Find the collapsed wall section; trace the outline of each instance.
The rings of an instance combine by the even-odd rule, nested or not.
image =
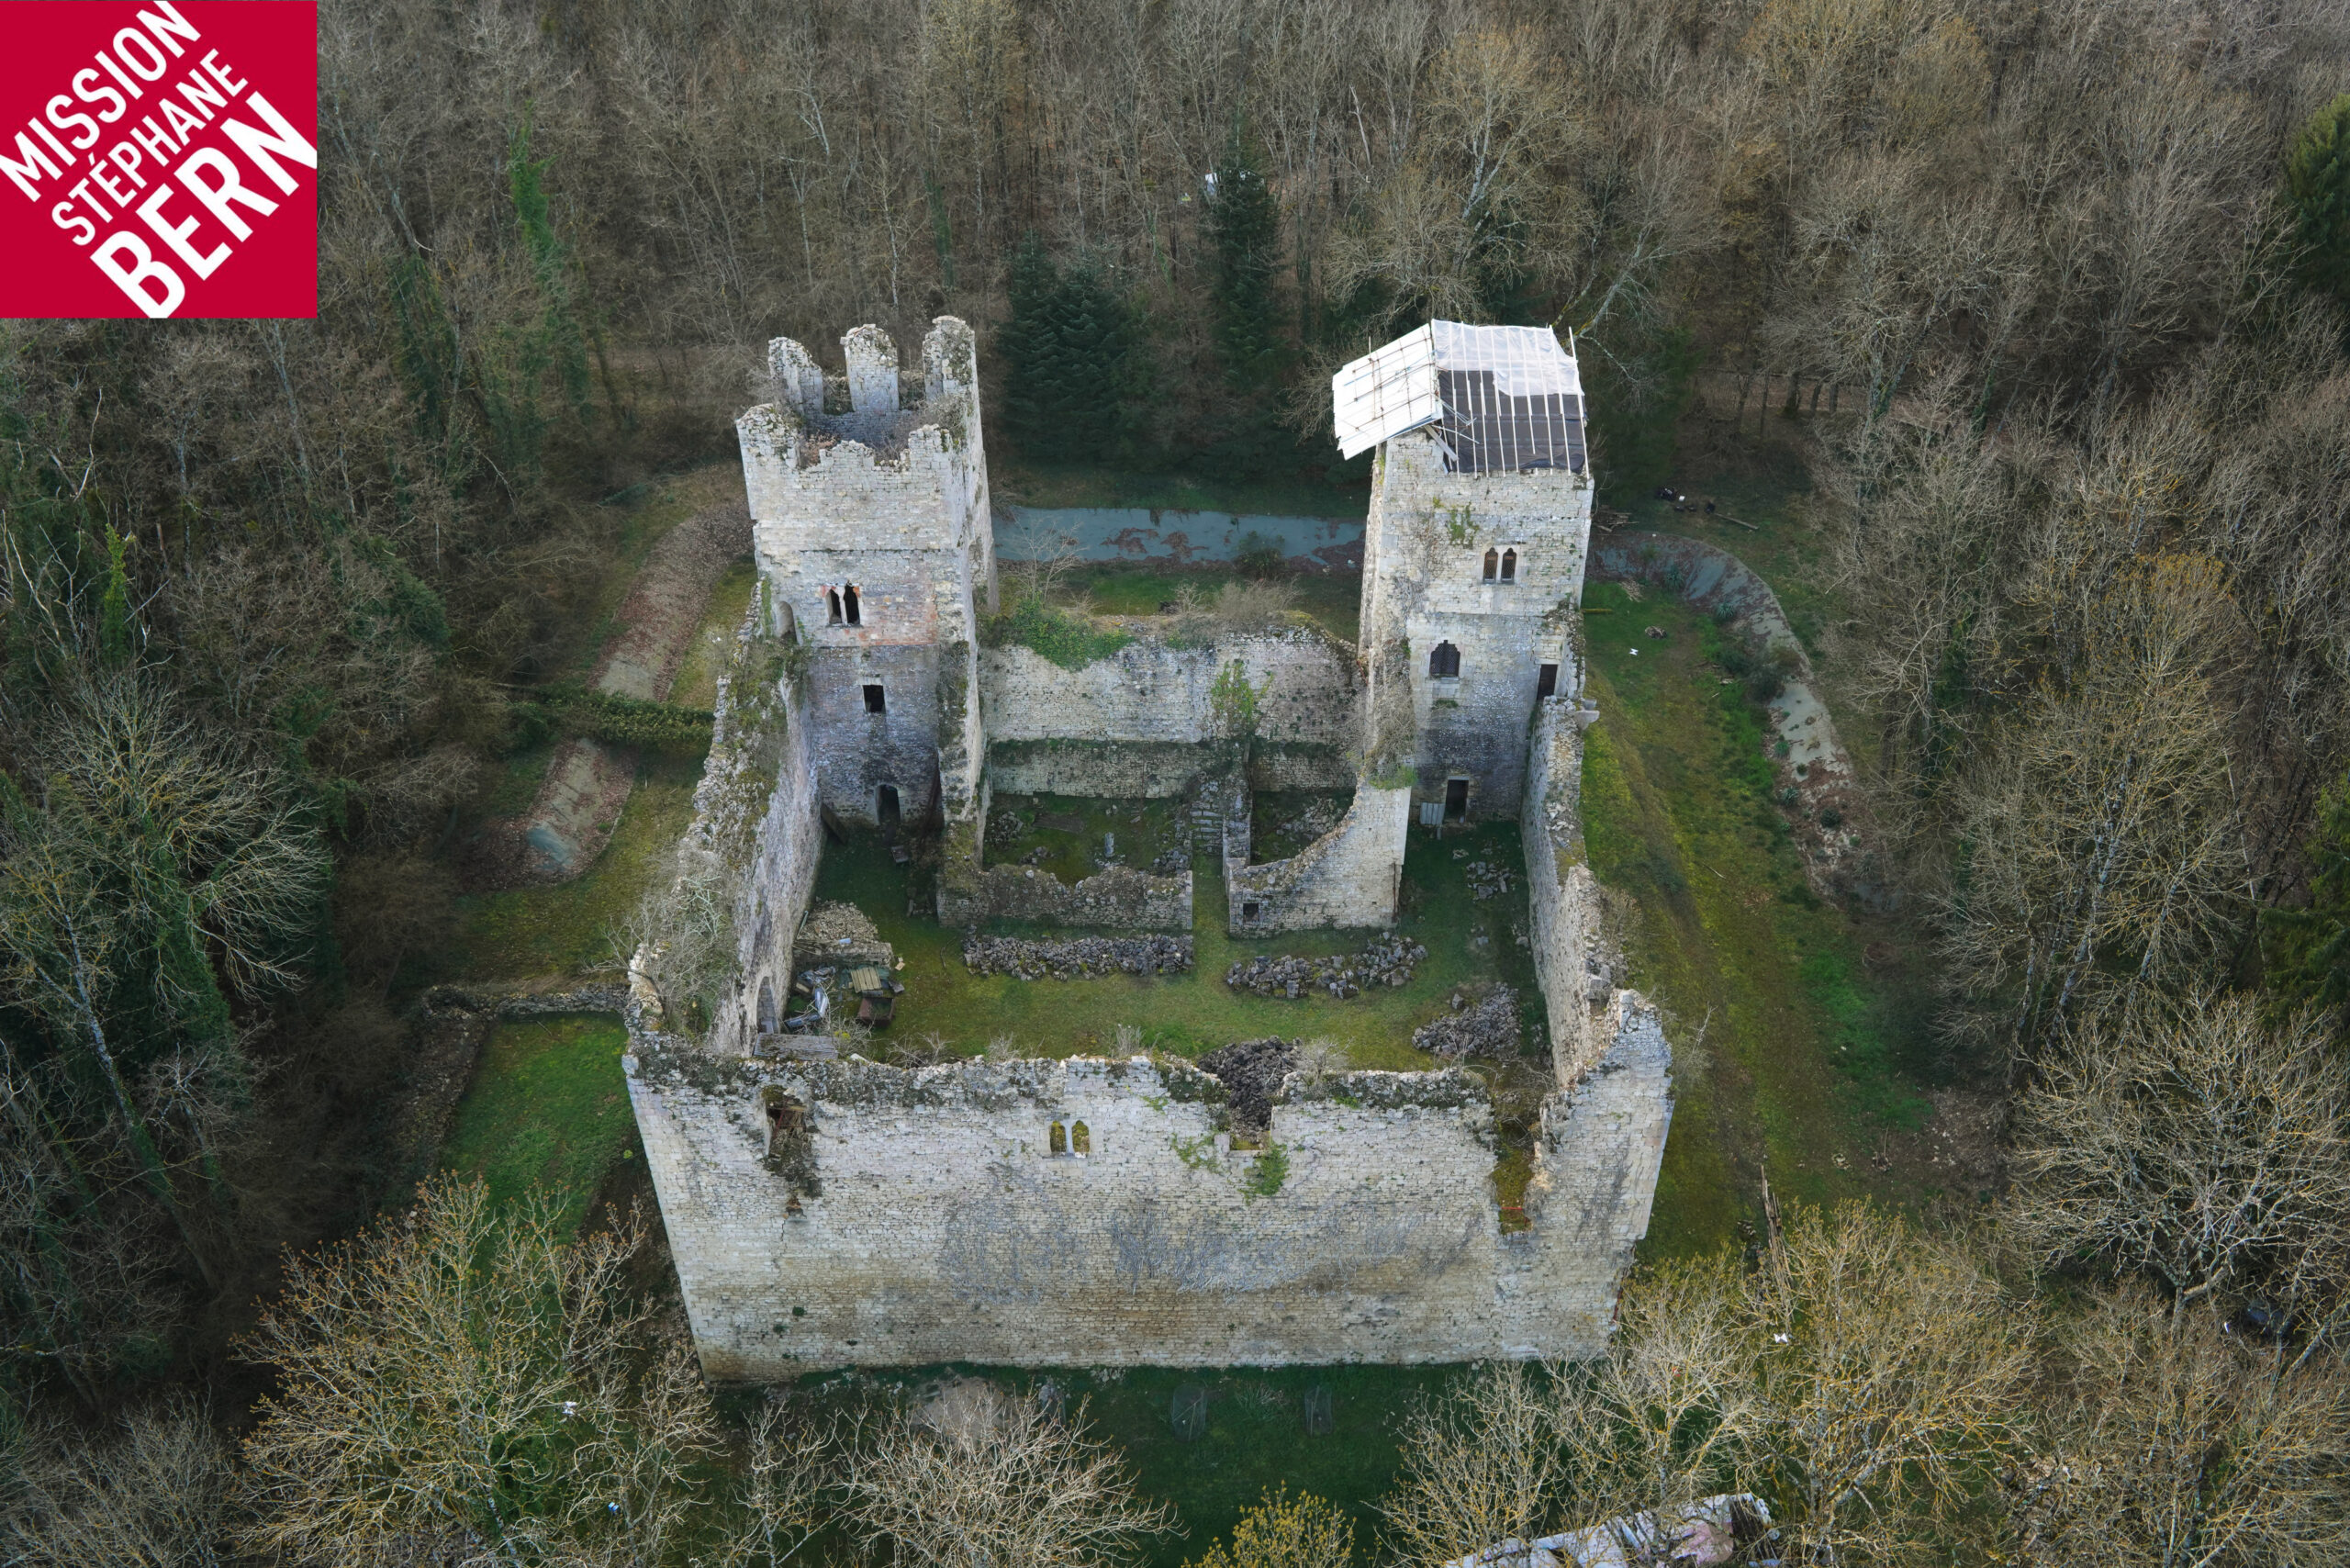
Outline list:
[[[1604,1345],[1627,1252],[1603,1186],[1626,1161],[1600,1153],[1580,1166],[1555,1159],[1533,1228],[1503,1235],[1493,1196],[1491,1114],[1482,1084],[1465,1072],[1343,1074],[1310,1084],[1293,1073],[1276,1097],[1264,1148],[1232,1148],[1225,1086],[1187,1065],[1147,1059],[978,1062],[912,1070],[848,1060],[800,1063],[716,1058],[639,1027],[625,1070],[686,1304],[707,1375],[723,1381],[786,1378],[816,1367],[967,1360],[1008,1364],[1225,1365],[1591,1356]],[[1596,1106],[1560,1110],[1562,1128],[1605,1120]]]
[[[1309,929],[1387,927],[1394,924],[1412,805],[1412,791],[1408,778],[1386,784],[1361,778],[1348,811],[1337,827],[1287,859],[1247,865],[1248,825],[1238,824],[1237,857],[1232,835],[1227,837],[1226,863],[1228,930],[1237,936]]]

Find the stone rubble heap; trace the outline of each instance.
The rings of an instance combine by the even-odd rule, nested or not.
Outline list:
[[[1052,941],[973,935],[966,937],[962,957],[974,974],[1004,973],[1028,980],[1091,979],[1123,973],[1146,976],[1188,972],[1195,964],[1192,937],[1163,935],[1080,938]]]
[[[1505,1060],[1518,1055],[1521,1045],[1520,1021],[1515,998],[1509,988],[1498,986],[1473,1004],[1458,991],[1452,997],[1452,1011],[1414,1031],[1414,1046],[1452,1060],[1474,1056]]]
[[[1300,1060],[1296,1042],[1275,1037],[1232,1043],[1198,1058],[1197,1066],[1224,1082],[1227,1091],[1231,1130],[1246,1134],[1262,1134],[1270,1126],[1271,1097]]]
[[[1343,1000],[1360,995],[1363,989],[1381,986],[1400,987],[1411,980],[1416,964],[1427,959],[1426,948],[1403,937],[1378,938],[1359,953],[1313,958],[1259,956],[1233,963],[1226,974],[1226,986],[1273,998],[1298,999],[1309,992],[1319,992]]]
[[[1515,878],[1510,867],[1488,860],[1478,860],[1468,865],[1465,869],[1470,890],[1474,900],[1483,901],[1511,891],[1515,884]]]

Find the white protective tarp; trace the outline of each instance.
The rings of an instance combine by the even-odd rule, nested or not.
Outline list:
[[[1409,431],[1433,425],[1449,467],[1463,472],[1583,471],[1585,460],[1582,398],[1576,364],[1547,328],[1479,326],[1437,320],[1343,367],[1333,379],[1334,421],[1342,453],[1349,457]]]

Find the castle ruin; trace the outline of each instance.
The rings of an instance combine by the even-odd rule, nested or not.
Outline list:
[[[1595,890],[1581,850],[1581,599],[1592,498],[1576,367],[1547,330],[1432,323],[1343,370],[1334,386],[1342,443],[1378,453],[1365,543],[1360,646],[1299,624],[1184,645],[1144,635],[1077,669],[979,635],[999,595],[973,333],[943,317],[924,339],[916,385],[879,328],[849,332],[837,376],[789,339],[771,345],[774,398],[738,421],[760,576],[684,852],[729,877],[740,982],[704,1030],[682,1032],[642,974],[635,978],[628,1084],[704,1369],[719,1379],[769,1379],[839,1363],[1214,1364],[1586,1356],[1600,1349],[1652,1197],[1671,1110],[1670,1050],[1654,1011],[1597,962]],[[889,829],[926,823],[941,838],[937,918],[957,927],[1009,918],[1108,931],[1191,930],[1193,873],[1112,866],[1073,881],[988,856],[989,801],[995,792],[1181,800],[1223,870],[1232,934],[1393,926],[1407,837],[1416,825],[1509,819],[1523,830],[1535,959],[1557,1081],[1542,1107],[1522,1223],[1505,1227],[1494,1205],[1493,1113],[1472,1072],[1292,1071],[1271,1093],[1263,1126],[1237,1125],[1229,1084],[1176,1059],[1041,1058],[897,1069],[777,1027],[829,818]],[[1251,791],[1299,788],[1353,791],[1339,822],[1291,857],[1251,862]]]

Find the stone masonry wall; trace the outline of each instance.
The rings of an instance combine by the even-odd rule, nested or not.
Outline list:
[[[1339,825],[1287,859],[1252,866],[1227,861],[1228,928],[1234,935],[1264,934],[1301,929],[1383,927],[1393,924],[1412,805],[1409,787],[1382,788],[1363,779]]]
[[[1652,1130],[1623,1112],[1655,1054],[1635,1039],[1605,1081],[1549,1106],[1524,1232],[1502,1234],[1492,1191],[1491,1115],[1481,1083],[1463,1072],[1341,1075],[1313,1087],[1292,1075],[1275,1102],[1270,1136],[1287,1169],[1223,1143],[1224,1086],[1184,1065],[1076,1058],[897,1070],[860,1060],[805,1064],[711,1057],[640,1028],[624,1068],[704,1371],[717,1381],[782,1379],[822,1366],[970,1361],[1004,1364],[1225,1365],[1591,1356],[1603,1347],[1636,1228],[1627,1215]],[[788,1094],[807,1126],[770,1153],[767,1104]],[[1070,1140],[1082,1122],[1087,1154],[1050,1154],[1055,1123]]]
[[[803,689],[767,666],[780,643],[764,633],[773,621],[771,606],[755,598],[738,635],[732,672],[719,680],[712,743],[695,797],[696,815],[680,846],[680,873],[710,872],[737,879],[733,913],[740,985],[711,1022],[712,1048],[745,1051],[756,1025],[757,998],[764,983],[779,1004],[789,986],[792,942],[812,892],[822,842],[816,773],[811,754],[811,724]]]
[[[970,925],[1001,919],[1037,922],[1055,925],[1116,930],[1190,931],[1192,925],[1193,878],[1189,868],[1170,876],[1154,875],[1127,867],[1111,867],[1070,884],[1038,868],[995,864],[971,875],[963,867],[947,868],[965,874],[942,876],[938,916],[945,925]]]
[[[1583,756],[1582,730],[1591,715],[1568,699],[1555,698],[1541,703],[1531,743],[1521,827],[1532,924],[1532,953],[1544,998],[1560,1084],[1571,1084],[1592,1065],[1606,1040],[1598,1015],[1612,996],[1612,985],[1599,955],[1597,888],[1586,863],[1580,816],[1580,775]]]
[[[1352,745],[1360,743],[1360,695],[1352,648],[1303,627],[1273,635],[1227,638],[1210,647],[1179,648],[1146,637],[1081,668],[1068,669],[1019,644],[983,649],[979,661],[988,735],[991,743],[1058,739],[1196,744],[1218,738],[1209,694],[1221,670],[1237,659],[1259,697],[1257,737],[1262,742]]]

